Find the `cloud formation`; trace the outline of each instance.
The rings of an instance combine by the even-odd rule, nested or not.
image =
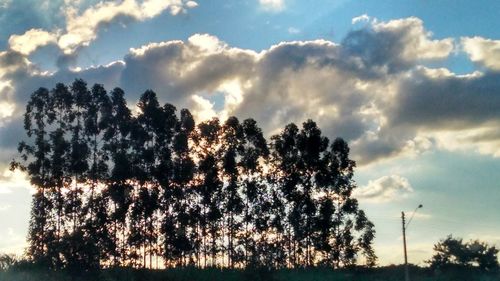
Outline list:
[[[20,35],[12,35],[9,39],[10,48],[27,56],[39,47],[44,46],[50,43],[54,43],[67,55],[73,54],[77,49],[88,45],[97,38],[98,29],[102,26],[117,21],[125,21],[130,20],[141,21],[155,17],[165,11],[169,11],[173,16],[183,12],[187,9],[196,7],[197,3],[193,1],[179,0],[125,0],[121,1],[108,1],[100,2],[87,8],[82,13],[78,6],[78,1],[74,4],[70,1],[66,1],[62,9],[63,15],[66,20],[64,28],[47,31],[40,29],[31,29]]]
[[[371,21],[366,25],[352,31],[339,43],[323,40],[283,42],[260,52],[232,47],[213,35],[195,34],[186,41],[172,41],[153,43],[131,49],[122,60],[107,65],[80,70],[61,69],[53,73],[44,72],[26,58],[20,49],[16,52],[12,50],[0,53],[0,106],[16,106],[16,113],[0,118],[1,132],[12,131],[30,94],[40,86],[51,88],[58,82],[69,83],[79,76],[91,83],[102,83],[109,89],[118,86],[125,90],[132,105],[146,88],[155,90],[162,101],[174,103],[178,107],[189,107],[199,120],[217,115],[223,118],[233,114],[241,118],[254,117],[268,135],[275,133],[292,121],[298,123],[310,118],[318,122],[325,134],[330,137],[341,136],[350,142],[354,159],[361,165],[400,155],[416,154],[435,148],[454,150],[467,147],[489,155],[500,156],[500,111],[500,74],[493,71],[477,72],[466,75],[457,75],[444,68],[430,68],[426,63],[446,59],[456,47],[453,38],[435,39],[418,18],[408,18],[385,22]],[[93,14],[107,5],[92,8]],[[5,149],[11,145],[7,141]]]
[[[413,192],[413,188],[407,179],[398,175],[393,175],[389,176],[384,176],[375,180],[369,181],[367,185],[359,188],[355,190],[354,196],[358,198],[358,199],[381,203],[384,202],[398,200],[407,196]]]
[[[480,65],[490,69],[494,71],[500,71],[500,40],[494,40],[488,39],[481,37],[475,36],[477,37],[465,37],[461,39],[463,49],[469,56],[472,61]]]
[[[35,51],[38,47],[45,46],[52,43],[54,44],[58,42],[57,41],[58,35],[53,33],[48,32],[41,29],[30,29],[22,35],[14,35],[10,36],[9,40],[9,44],[11,49],[20,53],[24,55],[28,55]]]
[[[380,72],[385,75],[395,73],[409,69],[419,62],[429,60],[437,60],[447,58],[453,49],[453,39],[449,38],[437,40],[432,40],[430,32],[426,31],[421,20],[417,18],[411,17],[410,18],[400,19],[384,22],[372,21],[370,25],[364,28],[350,32],[343,41],[342,44],[344,51],[343,56],[356,58],[357,62],[360,67],[367,68]]]

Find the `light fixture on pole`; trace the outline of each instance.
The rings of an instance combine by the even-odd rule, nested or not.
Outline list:
[[[415,214],[418,209],[424,207],[422,206],[424,205],[420,204],[418,206],[413,212],[408,222],[405,222],[405,213],[401,211],[402,219],[402,230],[403,236],[404,252],[404,256],[405,274],[405,281],[410,281],[408,265],[407,254],[406,235],[406,230],[413,218]]]

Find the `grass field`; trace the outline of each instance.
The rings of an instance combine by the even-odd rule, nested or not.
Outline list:
[[[12,269],[5,272],[0,272],[0,281],[7,281],[133,281],[229,281],[259,281],[263,280],[276,281],[325,281],[329,280],[342,281],[397,281],[404,280],[404,272],[402,266],[392,266],[369,269],[361,268],[336,270],[321,268],[305,269],[286,269],[274,271],[263,269],[248,269],[244,270],[183,268],[160,270],[145,270],[126,268],[107,269],[100,272],[72,275],[62,272],[48,272],[32,269]],[[434,272],[427,268],[411,267],[411,281],[500,281],[500,273],[482,272],[471,269],[458,269],[439,272]]]

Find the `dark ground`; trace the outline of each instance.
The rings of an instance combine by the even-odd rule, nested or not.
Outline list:
[[[65,272],[48,272],[34,268],[12,268],[4,272],[0,272],[0,281],[129,281],[207,281],[211,280],[224,281],[259,281],[263,280],[278,281],[324,281],[329,280],[344,281],[399,281],[404,280],[404,271],[402,266],[389,266],[370,269],[362,268],[335,270],[323,268],[299,269],[286,269],[274,271],[263,269],[248,269],[244,270],[183,268],[160,270],[144,270],[128,268],[121,268],[107,269],[100,272],[72,274]],[[427,268],[411,267],[410,271],[411,281],[500,281],[500,272],[484,272],[474,269],[459,268],[444,270],[438,272]]]

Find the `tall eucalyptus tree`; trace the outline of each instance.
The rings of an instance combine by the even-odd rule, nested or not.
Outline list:
[[[152,91],[148,90],[141,95],[138,105],[139,113],[135,120],[132,131],[132,138],[134,154],[134,176],[136,184],[138,184],[132,209],[132,239],[136,245],[142,248],[143,267],[146,267],[147,256],[149,256],[150,268],[152,265],[152,257],[155,252],[155,247],[152,246],[157,244],[158,233],[154,227],[157,216],[159,193],[159,188],[158,183],[154,177],[156,169],[158,157],[158,152],[155,147],[159,139],[159,133],[164,125],[162,115],[162,110],[158,102],[156,94]]]
[[[219,205],[223,183],[220,177],[220,168],[218,155],[220,143],[220,134],[221,126],[218,119],[214,119],[201,123],[197,127],[196,134],[193,139],[195,143],[197,151],[196,152],[198,160],[197,178],[198,182],[196,187],[200,197],[202,209],[200,219],[202,242],[204,266],[206,267],[210,257],[210,266],[218,266],[217,257],[220,250],[218,243],[221,236],[220,226],[222,218],[222,213]]]
[[[74,120],[71,129],[71,139],[69,163],[69,171],[72,177],[72,185],[67,193],[65,210],[65,214],[68,220],[68,232],[75,232],[80,225],[82,221],[83,216],[80,215],[82,211],[82,184],[86,184],[88,175],[89,165],[88,161],[90,154],[89,145],[85,137],[85,113],[87,109],[90,98],[90,92],[85,81],[81,80],[75,80],[70,87],[74,104],[73,103]]]
[[[55,238],[54,229],[50,227],[50,214],[53,207],[47,195],[50,185],[50,167],[51,163],[50,158],[51,146],[47,135],[48,119],[50,107],[49,100],[49,91],[45,88],[40,88],[32,94],[26,107],[26,111],[24,115],[24,128],[28,137],[34,139],[32,143],[23,141],[19,143],[18,150],[20,154],[21,162],[14,161],[10,164],[12,169],[19,169],[27,172],[31,184],[36,190],[32,200],[30,221],[28,235],[29,246],[27,250],[28,257],[32,260],[46,265],[50,267],[53,266],[47,253],[51,243]]]
[[[51,91],[48,101],[49,105],[48,110],[48,122],[51,126],[52,130],[49,134],[52,153],[51,154],[51,163],[50,167],[51,171],[51,200],[55,210],[54,216],[56,223],[56,239],[49,249],[56,252],[51,255],[59,268],[63,265],[58,253],[61,249],[62,232],[64,225],[64,202],[63,193],[67,187],[71,185],[71,178],[68,161],[70,152],[70,143],[68,139],[70,135],[71,124],[74,118],[72,108],[73,98],[68,88],[63,83],[58,83]]]
[[[237,119],[232,121],[229,118],[225,125],[230,125],[234,128],[229,130],[232,137],[237,136],[235,149],[238,169],[236,172],[238,189],[241,195],[238,217],[242,218],[238,230],[238,236],[242,250],[237,257],[242,260],[244,267],[250,263],[255,264],[262,264],[263,258],[266,254],[268,243],[266,236],[270,229],[269,221],[271,213],[270,208],[269,191],[265,184],[265,179],[263,175],[263,166],[269,154],[267,144],[261,130],[253,119],[245,119],[242,124],[238,126]],[[231,140],[230,144],[236,142]],[[254,244],[254,239],[258,240]]]
[[[287,263],[287,267],[294,267],[298,265],[297,251],[298,249],[295,236],[299,234],[294,233],[293,225],[298,221],[298,214],[294,211],[298,209],[297,200],[299,196],[298,189],[300,182],[300,168],[298,165],[300,154],[297,145],[297,141],[299,130],[295,124],[292,123],[287,125],[281,133],[271,137],[271,147],[270,174],[269,181],[273,184],[273,188],[277,194],[273,197],[279,202],[274,202],[275,210],[279,211],[283,205],[283,219],[280,226],[284,231],[281,242],[286,250]]]
[[[132,116],[130,109],[127,106],[123,90],[119,88],[115,88],[111,93],[110,102],[111,115],[103,137],[105,143],[103,147],[106,150],[112,164],[107,182],[107,191],[110,200],[113,207],[110,213],[112,225],[113,239],[113,244],[115,248],[112,253],[113,265],[126,264],[126,259],[127,247],[125,238],[127,235],[127,216],[131,202],[131,193],[133,189],[131,182],[132,169],[131,164],[130,136]]]
[[[103,185],[108,176],[108,164],[109,156],[104,146],[104,135],[112,117],[111,102],[107,93],[103,86],[99,84],[92,85],[89,97],[85,106],[86,110],[83,114],[84,122],[84,135],[90,149],[89,166],[87,181],[90,191],[83,210],[86,216],[85,227],[85,232],[86,238],[95,242],[97,259],[97,263],[107,260],[115,247],[109,228],[110,220],[107,208],[108,196],[107,187]]]
[[[323,167],[317,175],[316,180],[319,191],[322,196],[321,201],[320,210],[317,221],[317,249],[322,255],[322,263],[335,267],[348,266],[354,264],[357,259],[357,254],[360,250],[365,259],[367,265],[371,266],[375,264],[377,258],[372,247],[372,243],[375,236],[375,232],[373,223],[369,221],[364,212],[360,210],[356,199],[352,197],[352,192],[356,186],[353,180],[355,162],[349,158],[349,148],[347,143],[341,138],[337,138],[331,144],[328,150],[323,157]]]
[[[239,243],[236,234],[240,232],[242,224],[239,218],[243,209],[243,203],[239,190],[241,180],[239,167],[240,157],[240,153],[243,149],[244,134],[243,129],[239,121],[236,117],[229,117],[225,122],[221,128],[220,139],[221,144],[220,148],[221,164],[221,177],[224,182],[223,188],[221,191],[222,196],[221,207],[223,210],[224,221],[223,222],[227,229],[225,231],[227,238],[227,251],[228,267],[232,268],[235,261],[237,262],[242,259],[242,255],[238,255],[239,252],[235,251]]]
[[[299,183],[294,213],[301,217],[294,224],[294,230],[297,235],[296,238],[300,244],[300,248],[304,248],[305,254],[303,265],[308,266],[312,266],[314,261],[314,252],[312,239],[314,231],[314,218],[317,210],[316,208],[317,202],[314,196],[318,191],[316,181],[316,177],[321,169],[323,164],[322,157],[328,146],[329,140],[321,134],[321,130],[317,126],[315,122],[310,119],[303,123],[303,127],[298,135],[297,142],[297,146],[300,156],[298,159],[299,171]]]
[[[198,234],[196,231],[197,220],[195,215],[197,206],[190,201],[194,198],[192,183],[195,165],[190,154],[192,152],[189,144],[189,140],[194,129],[194,120],[190,112],[186,109],[180,110],[180,118],[177,122],[174,133],[172,147],[172,182],[170,195],[172,200],[170,202],[174,216],[173,220],[175,223],[174,232],[169,234],[172,239],[172,257],[177,260],[177,264],[183,266],[192,263],[193,257],[198,245]]]

